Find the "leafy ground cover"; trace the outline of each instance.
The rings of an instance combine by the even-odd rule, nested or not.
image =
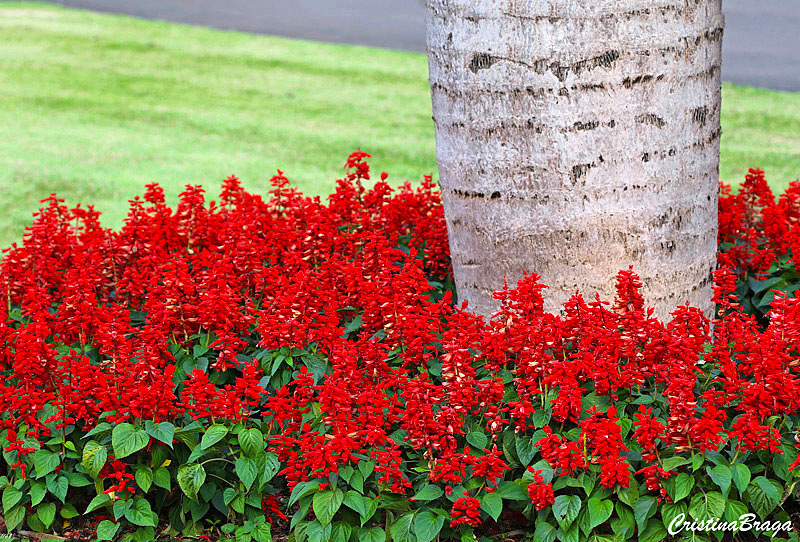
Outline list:
[[[9,531],[51,532],[80,539],[148,540],[168,536],[307,541],[496,541],[514,539],[582,541],[665,540],[682,518],[708,528],[753,514],[747,535],[770,534],[797,542],[800,402],[800,300],[774,289],[766,316],[736,295],[743,283],[760,293],[778,285],[761,274],[777,262],[791,267],[800,232],[800,184],[775,200],[761,172],[753,170],[736,196],[724,190],[720,203],[722,267],[715,275],[716,318],[711,322],[695,307],[677,307],[669,323],[653,320],[639,292],[640,282],[631,270],[619,272],[616,300],[570,299],[560,317],[542,311],[542,287],[535,275],[497,293],[503,308],[489,322],[474,316],[454,299],[442,207],[431,180],[392,192],[383,174],[373,188],[365,153],[348,158],[348,175],[327,202],[303,196],[279,173],[268,199],[246,192],[236,178],[227,178],[219,198],[209,204],[201,187],[187,186],[173,210],[155,183],[133,203],[121,232],[102,228],[95,211],[48,198],[21,245],[6,252],[0,267],[0,372],[0,484],[4,527]],[[696,540],[732,540],[731,531],[704,532],[679,532]]]
[[[421,173],[436,173],[433,127],[425,55],[367,48],[307,42],[213,30],[61,8],[50,4],[4,2],[0,4],[0,188],[7,197],[0,198],[0,245],[18,240],[23,227],[31,222],[29,214],[48,193],[57,192],[69,202],[91,201],[102,211],[108,226],[120,226],[130,200],[146,183],[161,181],[169,202],[174,204],[183,185],[236,174],[247,181],[254,192],[266,192],[269,175],[279,166],[287,171],[307,194],[329,194],[333,188],[329,180],[342,176],[342,157],[358,146],[368,145],[376,168],[393,172],[394,183],[408,178],[419,183]],[[724,85],[721,178],[728,183],[743,178],[749,165],[758,165],[767,171],[775,188],[782,191],[800,170],[800,95]]]

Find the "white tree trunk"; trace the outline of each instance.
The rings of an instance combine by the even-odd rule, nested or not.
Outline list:
[[[513,286],[524,272],[541,274],[548,311],[556,311],[578,289],[589,299],[597,292],[606,300],[613,300],[616,273],[632,264],[643,280],[645,300],[663,317],[687,300],[711,315],[711,273],[715,266],[720,125],[720,73],[723,20],[720,0],[428,0],[428,54],[439,171],[459,299],[467,299],[473,311],[487,315],[497,308],[491,292],[502,287],[505,275]]]

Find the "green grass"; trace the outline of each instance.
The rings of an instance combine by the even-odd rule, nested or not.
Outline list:
[[[279,167],[305,192],[322,195],[331,192],[347,155],[358,146],[374,155],[373,170],[386,170],[395,182],[420,179],[423,174],[435,172],[435,148],[425,56],[420,54],[283,39],[112,16],[33,3],[0,3],[0,192],[0,245],[19,239],[40,199],[55,191],[70,203],[92,203],[104,213],[106,225],[119,225],[126,211],[128,201],[150,182],[159,181],[173,200],[186,183],[203,183],[214,196],[223,177],[235,172],[253,192],[266,192],[269,179]],[[777,189],[800,175],[800,95],[728,86],[724,87],[721,178],[737,183],[749,166],[762,166]]]
[[[730,184],[740,184],[749,167],[759,167],[765,171],[774,191],[783,191],[790,182],[800,179],[800,93],[791,93],[736,86],[725,84],[723,88],[722,115],[722,129],[720,175],[722,180]]]

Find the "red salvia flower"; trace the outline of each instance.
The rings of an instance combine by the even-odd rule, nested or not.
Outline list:
[[[481,524],[480,501],[473,497],[469,496],[469,492],[465,491],[463,497],[459,497],[453,504],[451,514],[451,527],[455,527],[462,524],[475,527]]]

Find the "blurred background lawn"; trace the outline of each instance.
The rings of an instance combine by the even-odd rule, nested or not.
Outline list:
[[[225,176],[236,173],[252,192],[266,192],[269,179],[279,167],[307,194],[324,195],[332,191],[347,155],[359,147],[373,155],[372,170],[389,172],[391,181],[420,180],[423,174],[436,173],[434,138],[425,56],[421,54],[237,33],[67,9],[45,4],[0,2],[0,246],[18,240],[40,200],[54,191],[71,203],[94,204],[104,215],[106,225],[119,226],[127,210],[127,200],[142,192],[145,183],[161,182],[172,202],[185,184],[203,184],[213,198]],[[725,85],[723,89],[721,179],[736,185],[749,167],[762,167],[777,191],[800,176],[800,94]]]

